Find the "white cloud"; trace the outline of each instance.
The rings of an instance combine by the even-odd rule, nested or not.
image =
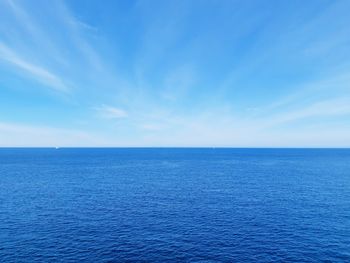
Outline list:
[[[321,101],[293,110],[291,110],[272,115],[268,115],[270,116],[265,118],[260,117],[258,120],[261,124],[263,126],[267,127],[274,126],[285,123],[294,122],[305,119],[309,119],[321,117],[341,116],[350,115],[350,98],[345,97],[343,98],[338,98]]]
[[[0,43],[0,60],[2,60],[9,63],[28,74],[33,78],[39,82],[43,84],[56,90],[67,92],[69,88],[63,83],[62,79],[48,70],[44,68],[34,64],[22,58],[11,49],[2,43]]]
[[[103,106],[97,107],[95,109],[101,117],[108,119],[120,119],[128,117],[128,113],[122,109],[106,105],[101,105]]]

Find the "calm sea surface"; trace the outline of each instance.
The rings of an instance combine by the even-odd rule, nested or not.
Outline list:
[[[0,262],[216,262],[350,262],[350,149],[224,149],[63,149],[57,149],[0,149]]]

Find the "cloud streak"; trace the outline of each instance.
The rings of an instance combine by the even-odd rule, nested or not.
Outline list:
[[[62,79],[53,73],[46,69],[40,66],[34,64],[22,58],[7,46],[0,42],[0,59],[14,66],[22,71],[26,73],[32,78],[41,83],[55,90],[64,92],[68,92],[69,88],[65,85]]]
[[[123,119],[128,117],[128,113],[125,110],[118,108],[106,105],[101,105],[103,106],[97,107],[95,109],[100,117],[107,119]]]

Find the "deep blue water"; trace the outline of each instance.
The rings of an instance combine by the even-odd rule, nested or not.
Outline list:
[[[149,149],[0,149],[0,262],[189,262],[350,262],[350,150],[339,149]]]

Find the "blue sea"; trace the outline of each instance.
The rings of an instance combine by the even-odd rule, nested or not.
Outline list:
[[[350,262],[350,149],[259,149],[197,148],[51,148],[26,149],[16,148],[2,148],[0,152],[0,262]]]

